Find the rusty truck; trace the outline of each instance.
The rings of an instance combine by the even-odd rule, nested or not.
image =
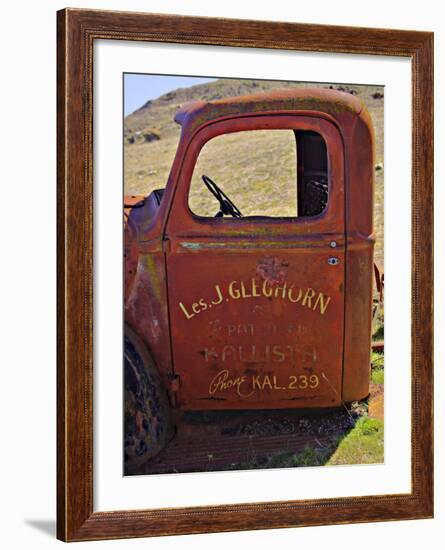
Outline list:
[[[188,104],[179,109],[174,120],[181,125],[180,139],[166,186],[143,196],[125,197],[124,252],[124,281],[125,459],[128,466],[140,464],[161,451],[174,435],[175,426],[182,411],[336,407],[366,397],[369,391],[373,262],[373,131],[370,116],[364,104],[351,94],[320,88],[282,90]],[[288,159],[292,169],[290,197],[277,197],[273,184],[264,197],[254,193],[243,207],[238,201],[250,190],[251,178],[230,172],[230,162],[244,148],[243,143],[254,133],[288,135]],[[221,152],[205,165],[206,173],[200,171],[200,157],[209,145],[224,136],[237,142],[226,159]],[[267,160],[262,167],[272,181],[279,176],[284,160],[268,141]],[[267,204],[272,199],[285,207],[270,215]],[[201,194],[214,211],[199,211]],[[193,205],[190,198],[191,184],[198,185]],[[224,174],[224,185],[215,174]]]

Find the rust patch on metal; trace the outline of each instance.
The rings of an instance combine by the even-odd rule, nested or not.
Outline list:
[[[285,280],[287,275],[289,264],[286,260],[281,260],[277,257],[266,257],[262,258],[258,261],[257,274],[263,279],[267,281],[271,284],[282,284]]]
[[[352,429],[354,423],[345,411],[336,411],[330,410],[326,415],[314,410],[310,417],[303,412],[295,411],[261,411],[254,413],[247,411],[235,414],[231,413],[190,413],[180,420],[177,435],[159,455],[149,460],[134,473],[138,475],[146,474],[175,473],[249,468],[253,463],[258,467],[270,467],[270,459],[284,453],[302,453],[309,449],[323,453],[330,448],[334,449],[337,442]]]
[[[372,350],[375,351],[379,351],[383,352],[384,350],[384,340],[380,340],[372,342]]]
[[[176,113],[175,121],[183,127],[187,126],[188,131],[192,131],[209,121],[223,117],[228,117],[243,114],[258,114],[272,112],[310,111],[327,113],[333,116],[347,112],[353,115],[358,115],[365,107],[361,101],[350,94],[326,89],[314,88],[303,90],[277,90],[267,93],[261,93],[233,98],[226,98],[209,102],[201,101],[186,104]]]

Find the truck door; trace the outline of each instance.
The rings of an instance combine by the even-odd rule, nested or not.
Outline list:
[[[290,115],[245,117],[213,123],[198,132],[190,142],[177,179],[175,192],[165,230],[168,296],[174,370],[179,379],[177,399],[181,408],[194,410],[215,409],[279,408],[336,406],[340,404],[343,362],[345,252],[344,177],[344,152],[339,130],[324,118]],[[222,206],[215,197],[221,189],[243,216],[238,216],[227,200]]]

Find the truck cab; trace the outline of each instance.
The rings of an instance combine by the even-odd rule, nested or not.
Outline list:
[[[369,114],[361,101],[349,94],[333,90],[309,88],[278,91],[185,105],[174,117],[181,126],[180,140],[166,187],[143,197],[125,197],[124,291],[125,355],[126,460],[135,462],[156,454],[174,434],[175,411],[193,410],[333,407],[366,397],[369,391],[373,261],[373,131]],[[255,157],[255,168],[270,184],[266,190],[249,177],[254,168],[244,154],[247,141],[254,150],[265,152]],[[289,179],[289,193],[278,197],[273,182]]]

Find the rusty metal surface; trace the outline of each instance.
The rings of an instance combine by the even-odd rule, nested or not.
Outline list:
[[[190,413],[180,422],[177,434],[167,448],[158,455],[137,468],[134,473],[145,474],[173,473],[268,467],[272,466],[271,459],[279,455],[290,453],[299,454],[311,449],[326,454],[326,449],[335,448],[335,444],[351,430],[354,423],[343,408],[339,411],[332,410],[320,412],[280,411],[231,412],[226,414],[214,411],[206,414],[200,413]]]
[[[378,293],[380,302],[381,304],[383,303],[384,289],[384,273],[383,268],[374,261],[374,275],[375,279],[376,289]]]
[[[315,452],[308,461],[310,465],[325,465],[341,442],[348,434],[362,414],[361,407],[351,408],[342,407],[338,409],[313,409],[234,411],[213,411],[184,413],[177,421],[177,432],[173,440],[160,454],[140,465],[132,471],[127,470],[126,475],[136,475],[249,469],[258,468],[283,467],[286,456],[301,455],[311,450]],[[384,406],[384,386],[377,384],[370,384],[370,394],[368,400],[368,416],[383,420]]]
[[[341,116],[345,114],[359,115],[365,106],[360,100],[350,94],[337,92],[333,90],[316,88],[276,90],[268,93],[260,93],[237,97],[225,98],[212,101],[198,101],[184,105],[176,114],[175,119],[187,132],[191,132],[198,127],[208,122],[222,117],[237,116],[242,114],[282,113],[300,111],[328,114],[332,116]]]
[[[335,254],[341,260],[338,266],[328,266],[329,249],[313,251],[277,249],[267,255],[259,244],[259,249],[247,254],[240,248],[224,249],[218,252],[176,253],[174,247],[168,257],[170,314],[175,372],[180,376],[179,401],[181,407],[189,409],[214,408],[270,408],[300,406],[331,406],[340,404],[343,342],[343,324],[344,252],[339,248]]]
[[[138,474],[178,473],[220,470],[241,464],[241,469],[254,460],[255,467],[261,467],[261,463],[266,461],[268,456],[282,452],[291,452],[296,453],[303,452],[307,447],[316,450],[320,447],[328,445],[335,439],[336,435],[324,436],[317,437],[313,435],[300,436],[293,434],[278,436],[237,436],[228,441],[228,438],[221,438],[221,435],[205,435],[204,445],[201,438],[199,443],[194,436],[184,433],[169,446],[167,450],[138,470]]]
[[[372,342],[372,350],[374,351],[378,351],[383,352],[384,350],[384,340],[380,340]]]
[[[369,390],[369,356],[371,341],[373,257],[373,136],[369,116],[361,103],[349,95],[334,91],[295,90],[280,94],[262,94],[253,98],[238,98],[186,108],[178,116],[183,125],[180,142],[161,205],[154,207],[147,198],[143,207],[131,209],[126,231],[126,250],[130,252],[125,281],[125,320],[146,343],[160,371],[166,390],[170,391],[172,405],[183,409],[280,408],[331,406],[365,397]],[[188,208],[188,192],[195,163],[203,144],[216,136],[240,130],[278,128],[318,133],[327,145],[329,201],[322,213],[311,217],[287,218],[197,218]]]

